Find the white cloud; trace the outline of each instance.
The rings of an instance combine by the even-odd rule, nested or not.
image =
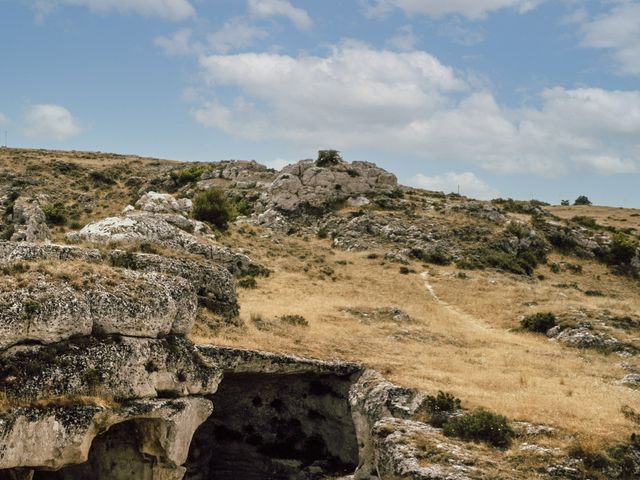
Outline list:
[[[398,50],[406,51],[414,49],[418,39],[413,30],[412,25],[405,25],[399,29],[398,34],[387,41],[388,45]]]
[[[252,25],[244,20],[239,18],[235,18],[226,22],[221,29],[208,35],[208,44],[210,51],[218,53],[225,53],[252,46],[256,40],[265,38],[269,35],[266,30]]]
[[[572,89],[555,88],[542,91],[536,99],[540,106],[510,110],[498,104],[492,94],[455,74],[453,70],[425,52],[395,52],[375,49],[359,43],[347,42],[333,48],[327,56],[291,56],[263,53],[206,56],[200,59],[204,88],[214,93],[193,110],[193,117],[200,123],[242,138],[283,140],[300,147],[309,148],[330,144],[339,149],[353,148],[385,150],[399,155],[408,154],[432,161],[468,163],[496,172],[527,172],[556,176],[578,169],[612,174],[636,171],[640,161],[640,91],[610,91],[593,88]],[[240,92],[233,101],[223,103],[214,95],[217,87],[233,87]]]
[[[165,54],[173,56],[189,55],[198,53],[199,48],[198,44],[192,44],[191,38],[192,36],[192,30],[188,28],[177,31],[168,37],[159,36],[154,39],[154,43],[162,49]]]
[[[582,30],[583,37],[581,46],[609,50],[621,73],[625,74],[640,75],[640,3],[630,2],[621,2],[607,14],[594,20],[583,23]]]
[[[189,1],[185,0],[40,0],[34,3],[34,8],[37,20],[41,20],[55,9],[58,5],[68,6],[85,7],[94,12],[104,13],[113,12],[138,14],[151,17],[157,17],[173,21],[185,20],[196,16],[196,11]]]
[[[410,185],[421,188],[434,191],[441,191],[445,193],[458,192],[462,195],[472,198],[481,199],[490,199],[499,197],[499,192],[495,189],[491,187],[484,181],[471,172],[457,173],[449,172],[441,175],[429,176],[418,174],[408,181]]]
[[[9,123],[9,118],[4,114],[0,112],[0,125],[5,125]]]
[[[248,0],[250,13],[255,16],[265,18],[275,16],[283,16],[287,18],[300,30],[308,30],[312,25],[312,21],[308,14],[305,10],[296,7],[286,0]]]
[[[424,0],[361,0],[367,16],[382,16],[386,15],[395,9],[401,9],[408,15],[422,14],[434,17],[439,17],[451,14],[459,14],[471,19],[480,19],[486,17],[487,13],[506,8],[511,8],[524,13],[538,6],[543,0]]]
[[[265,164],[270,168],[272,168],[279,171],[283,169],[286,166],[296,162],[294,162],[285,160],[281,158],[277,158],[270,161],[266,161]]]
[[[58,105],[46,104],[40,104],[29,107],[26,112],[24,117],[25,125],[25,133],[29,136],[46,140],[63,140],[78,135],[81,131],[78,121],[74,118],[70,111],[63,107]]]

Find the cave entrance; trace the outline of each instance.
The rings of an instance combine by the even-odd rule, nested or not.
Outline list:
[[[214,412],[196,431],[191,444],[185,480],[296,480],[317,479],[353,473],[358,463],[358,444],[348,401],[348,392],[352,382],[347,376],[302,374],[290,375],[261,373],[257,374],[226,374],[213,398]]]
[[[145,480],[177,480],[182,478],[183,469],[168,469],[157,464],[157,459],[141,453],[144,440],[144,427],[149,427],[152,420],[133,420],[114,425],[106,432],[96,437],[93,441],[90,449],[88,461],[81,464],[71,465],[57,471],[34,471],[33,480]]]

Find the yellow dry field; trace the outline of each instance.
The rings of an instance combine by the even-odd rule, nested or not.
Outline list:
[[[586,216],[595,219],[598,225],[614,227],[622,229],[633,228],[640,233],[640,209],[633,209],[612,207],[592,206],[559,206],[545,207],[545,210],[563,219],[569,220],[576,216]]]
[[[259,229],[256,236],[241,235],[236,231],[225,243],[244,246],[255,259],[273,270],[269,278],[258,278],[258,289],[240,290],[241,316],[247,326],[208,330],[202,326],[193,334],[196,341],[291,353],[326,359],[343,359],[357,361],[382,372],[392,381],[429,392],[448,391],[461,398],[465,407],[485,407],[514,419],[553,425],[586,440],[601,442],[626,439],[635,426],[620,413],[624,404],[640,410],[640,392],[616,384],[627,372],[619,365],[624,362],[639,365],[637,360],[568,348],[547,340],[544,336],[513,331],[522,315],[539,311],[563,312],[572,309],[607,309],[616,314],[637,313],[640,301],[638,284],[609,274],[605,267],[586,262],[583,274],[551,273],[546,266],[540,269],[546,280],[520,278],[489,271],[466,272],[467,278],[460,278],[455,267],[437,267],[418,264],[409,265],[416,273],[400,274],[398,264],[384,263],[382,255],[374,259],[368,258],[370,252],[348,252],[331,249],[329,240],[286,237],[263,238]],[[410,315],[409,322],[365,319],[344,311],[355,308],[372,309],[398,306]],[[564,283],[576,283],[582,290],[595,289],[605,290],[613,297],[588,297],[578,290],[554,287]],[[277,320],[279,316],[300,314],[309,322],[308,326],[292,326]]]

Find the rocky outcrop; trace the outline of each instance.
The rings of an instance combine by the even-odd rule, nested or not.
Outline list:
[[[263,201],[267,208],[274,208],[286,212],[293,212],[301,208],[322,209],[331,204],[350,198],[391,192],[397,185],[396,176],[368,162],[341,163],[327,167],[319,167],[313,160],[307,160],[285,167],[269,187]]]
[[[54,260],[69,261],[76,260],[84,262],[100,262],[102,259],[102,253],[97,249],[90,249],[67,245],[45,244],[40,244],[25,242],[0,242],[0,261],[5,262],[30,261],[39,260]]]
[[[41,242],[47,242],[51,240],[51,235],[46,220],[46,215],[40,206],[40,202],[36,199],[28,199],[20,197],[15,201],[11,220],[14,226],[14,232],[10,239],[13,241]]]
[[[29,274],[25,280],[27,286],[0,294],[0,349],[27,342],[53,343],[79,335],[88,335],[92,333],[113,334],[154,338],[171,333],[187,333],[195,322],[196,306],[196,294],[192,286],[183,279],[155,273],[143,273],[124,271],[117,274],[113,271],[111,278],[100,275],[86,274],[79,286],[70,279],[56,279],[44,274]]]
[[[215,244],[208,238],[190,233],[175,226],[160,215],[138,213],[120,217],[109,217],[87,225],[79,231],[67,234],[67,240],[73,243],[85,241],[104,245],[142,243],[148,243],[161,247],[202,256],[206,259],[224,265],[232,274],[238,274],[246,272],[251,268],[252,262],[247,256],[222,246]]]
[[[198,296],[199,304],[218,314],[228,317],[233,317],[239,313],[234,279],[228,269],[218,265],[201,261],[173,258],[153,254],[135,253],[119,250],[115,250],[108,254],[112,265],[123,267],[137,271],[150,272],[158,272],[183,278],[191,283]]]
[[[192,206],[192,202],[190,199],[184,198],[177,199],[169,194],[159,193],[151,191],[142,195],[135,205],[140,210],[147,212],[156,213],[177,214],[186,216],[191,212]]]
[[[202,398],[186,398],[173,400],[140,400],[128,403],[119,408],[102,408],[95,406],[54,407],[45,409],[31,408],[19,408],[1,415],[3,448],[0,452],[0,468],[9,468],[61,470],[56,478],[89,478],[118,480],[147,478],[180,479],[184,473],[183,465],[187,459],[189,442],[197,427],[211,414],[212,408],[211,402]]]

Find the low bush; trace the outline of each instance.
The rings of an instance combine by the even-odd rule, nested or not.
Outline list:
[[[197,194],[194,199],[192,212],[195,219],[207,222],[224,231],[228,227],[228,223],[233,217],[233,207],[225,197],[224,193],[220,190],[215,188],[211,188]]]
[[[571,218],[572,222],[584,227],[592,229],[597,229],[599,226],[594,218],[586,216],[575,216]]]
[[[308,321],[301,315],[281,315],[283,316],[279,317],[282,322],[292,325],[297,326],[308,326]]]
[[[97,171],[91,171],[88,176],[91,181],[96,185],[113,185],[117,182],[111,177],[103,172]]]
[[[445,435],[460,438],[466,441],[473,441],[484,442],[495,447],[504,448],[510,445],[514,432],[508,423],[506,417],[491,412],[483,409],[479,409],[457,417],[453,417],[444,425],[443,432]]]
[[[253,277],[246,277],[239,280],[238,281],[238,287],[240,288],[249,289],[253,289],[257,288],[257,282],[255,278]]]
[[[459,409],[461,405],[461,401],[452,394],[441,391],[435,396],[430,395],[426,397],[426,407],[429,417],[427,421],[431,425],[437,428],[441,428],[449,421],[451,413],[452,413]]]
[[[44,213],[46,218],[46,222],[50,225],[63,225],[67,223],[67,213],[64,204],[60,202],[57,202],[53,204],[49,203],[41,206],[41,208]]]
[[[538,313],[526,316],[520,322],[523,329],[531,332],[540,333],[546,333],[550,329],[557,325],[556,317],[553,313],[547,312],[549,313]]]
[[[196,164],[184,169],[171,173],[171,177],[175,183],[179,186],[187,185],[187,184],[199,181],[203,173],[211,168],[211,165],[203,164]]]

